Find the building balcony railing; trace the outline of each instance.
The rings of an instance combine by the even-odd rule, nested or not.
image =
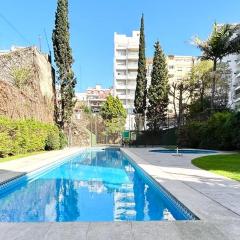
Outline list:
[[[235,104],[237,102],[240,102],[240,94],[236,95],[235,94],[234,100]]]
[[[123,70],[121,69],[125,70],[126,69],[126,65],[116,65],[116,69]]]
[[[122,55],[118,55],[114,57],[116,58],[114,59],[119,60],[126,60],[126,56]]]
[[[132,75],[129,74],[127,78],[132,80],[136,80],[137,76],[137,74],[135,75],[136,74]]]
[[[130,84],[128,84],[126,88],[131,90],[135,90],[136,89],[136,85]]]
[[[233,86],[235,88],[236,88],[240,87],[240,79],[238,78],[237,78],[234,83]]]
[[[126,85],[116,84],[115,87],[115,89],[126,89]]]
[[[128,75],[116,75],[115,78],[121,80],[126,80],[127,76]]]
[[[128,80],[126,79],[131,80],[136,80],[137,76],[138,75],[117,75],[114,77],[118,80]]]
[[[240,78],[240,71],[239,70],[235,72],[235,74],[236,78]]]
[[[124,85],[116,84],[115,87],[115,89],[119,89],[130,90],[135,90],[136,89],[136,85]]]
[[[128,59],[136,59],[136,61],[139,57],[138,54],[128,54]]]
[[[126,94],[117,94],[118,98],[121,99],[127,99],[127,98]]]
[[[127,65],[128,69],[138,69],[138,64],[129,64]]]
[[[237,65],[240,65],[240,57],[239,55],[235,61]]]

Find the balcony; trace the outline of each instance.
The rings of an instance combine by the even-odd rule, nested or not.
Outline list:
[[[120,100],[124,100],[128,98],[127,97],[126,94],[117,94],[119,93],[116,94]]]
[[[128,53],[128,59],[132,59],[137,60],[139,57],[138,53],[134,54],[136,53]]]
[[[115,84],[115,89],[126,89],[126,85],[120,84]]]
[[[135,98],[135,93],[133,94],[127,94],[126,97],[127,100],[134,100]]]
[[[240,82],[237,86],[236,84],[234,90],[236,91],[240,91]]]
[[[117,75],[114,77],[118,80],[126,80],[127,79],[127,75]]]
[[[240,71],[239,70],[234,73],[236,78],[239,78],[240,76]]]
[[[131,63],[127,65],[128,67],[128,69],[134,69],[135,70],[136,69],[137,71],[138,67],[138,64],[131,64]]]
[[[136,89],[136,84],[128,84],[126,87],[127,89],[134,90]]]
[[[127,79],[134,80],[136,80],[137,76],[137,74],[135,75],[136,74],[130,75],[130,73],[127,77]]]
[[[238,88],[240,85],[240,79],[238,78],[236,78],[233,85],[234,88]]]
[[[121,70],[126,70],[126,65],[116,65],[116,69]]]
[[[237,65],[240,65],[240,57],[239,55],[235,61]]]
[[[235,95],[234,100],[235,103],[240,102],[240,93],[239,95]]]
[[[116,56],[115,54],[115,58],[118,60],[126,60],[126,55],[117,54]]]

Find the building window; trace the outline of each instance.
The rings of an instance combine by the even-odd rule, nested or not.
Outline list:
[[[117,73],[118,77],[120,75],[121,76],[125,76],[126,74],[126,72],[124,71],[118,71]]]
[[[118,61],[116,62],[118,66],[125,66],[126,65],[126,61]]]
[[[119,56],[126,56],[126,50],[118,50],[117,52]]]

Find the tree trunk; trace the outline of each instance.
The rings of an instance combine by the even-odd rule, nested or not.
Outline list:
[[[175,121],[178,122],[178,116],[176,106],[176,86],[174,83],[173,87],[174,91],[173,89],[173,104],[175,117]]]
[[[216,75],[217,61],[218,60],[214,59],[213,72],[214,75],[213,76],[212,84],[211,97],[211,112],[215,111],[214,110],[214,101],[215,95],[216,79]]]
[[[178,126],[181,126],[182,124],[183,107],[182,104],[183,106],[183,98],[182,100],[183,96],[182,97],[183,93],[183,88],[182,83],[179,88],[179,112],[178,116],[179,114],[178,121]]]
[[[205,90],[203,85],[200,91],[200,94],[201,108],[202,113],[204,110],[204,96]]]

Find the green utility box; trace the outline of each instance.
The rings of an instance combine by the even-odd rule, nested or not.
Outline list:
[[[130,131],[127,131],[127,130],[123,132],[122,135],[123,140],[130,140]]]

